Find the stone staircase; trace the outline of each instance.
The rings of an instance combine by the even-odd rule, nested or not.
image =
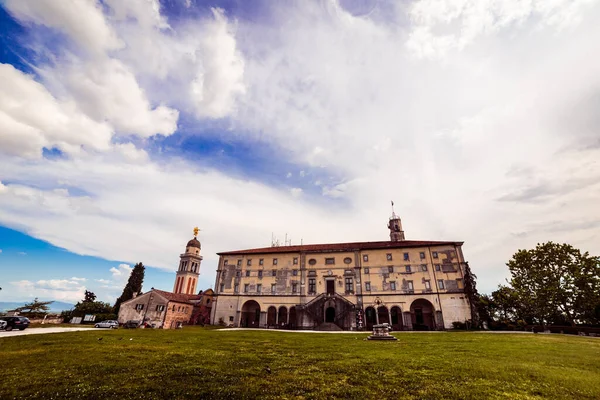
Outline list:
[[[340,331],[344,330],[334,323],[331,323],[325,322],[315,328],[315,330],[320,331]]]

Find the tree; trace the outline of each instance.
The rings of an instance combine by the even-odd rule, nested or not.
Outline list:
[[[570,245],[549,242],[542,244],[538,244],[534,250],[519,250],[507,264],[512,276],[510,283],[522,307],[530,311],[531,315],[541,323],[551,323],[563,320],[573,325],[577,323],[594,322],[594,309],[600,302],[600,258],[590,256],[588,252],[583,253]]]
[[[123,290],[122,294],[116,301],[113,312],[118,315],[120,308],[121,303],[122,303],[133,298],[134,294],[141,294],[142,287],[144,278],[145,268],[143,264],[140,262],[134,266],[127,283]]]
[[[83,302],[90,303],[95,301],[97,297],[93,292],[86,290],[85,293]]]
[[[471,319],[474,327],[480,327],[480,314],[478,308],[480,304],[480,296],[477,290],[476,286],[476,282],[477,276],[472,272],[468,263],[465,263],[464,272],[464,287],[465,293],[469,301],[471,312]]]
[[[24,316],[34,318],[40,318],[48,314],[49,307],[47,306],[54,301],[40,302],[37,297],[30,303],[26,303],[24,306],[14,309]]]

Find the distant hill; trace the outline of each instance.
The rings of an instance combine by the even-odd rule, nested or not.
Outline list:
[[[67,303],[58,301],[54,301],[54,302],[48,305],[50,309],[49,312],[59,313],[64,310],[69,310],[73,308],[74,304]],[[4,312],[10,310],[23,306],[26,302],[0,302],[0,312]]]

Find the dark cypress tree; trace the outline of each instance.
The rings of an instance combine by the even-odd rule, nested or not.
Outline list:
[[[465,293],[469,301],[471,310],[471,322],[474,327],[479,327],[481,322],[478,308],[481,307],[480,295],[479,294],[476,287],[476,282],[477,276],[472,272],[468,263],[465,263],[464,274],[464,287]]]
[[[126,301],[132,299],[134,294],[141,294],[141,291],[143,283],[145,268],[143,264],[139,261],[134,267],[130,275],[130,276],[121,296],[116,300],[114,307],[114,313],[118,315],[121,303]]]

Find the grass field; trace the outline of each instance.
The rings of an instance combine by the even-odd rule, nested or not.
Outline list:
[[[558,335],[462,333],[397,333],[398,342],[379,342],[365,341],[366,334],[309,334],[266,331],[228,331],[187,327],[182,330],[100,330],[4,338],[0,334],[0,399],[21,398],[52,399],[90,398],[121,399],[274,398],[309,398],[504,399],[600,399],[600,339]]]

